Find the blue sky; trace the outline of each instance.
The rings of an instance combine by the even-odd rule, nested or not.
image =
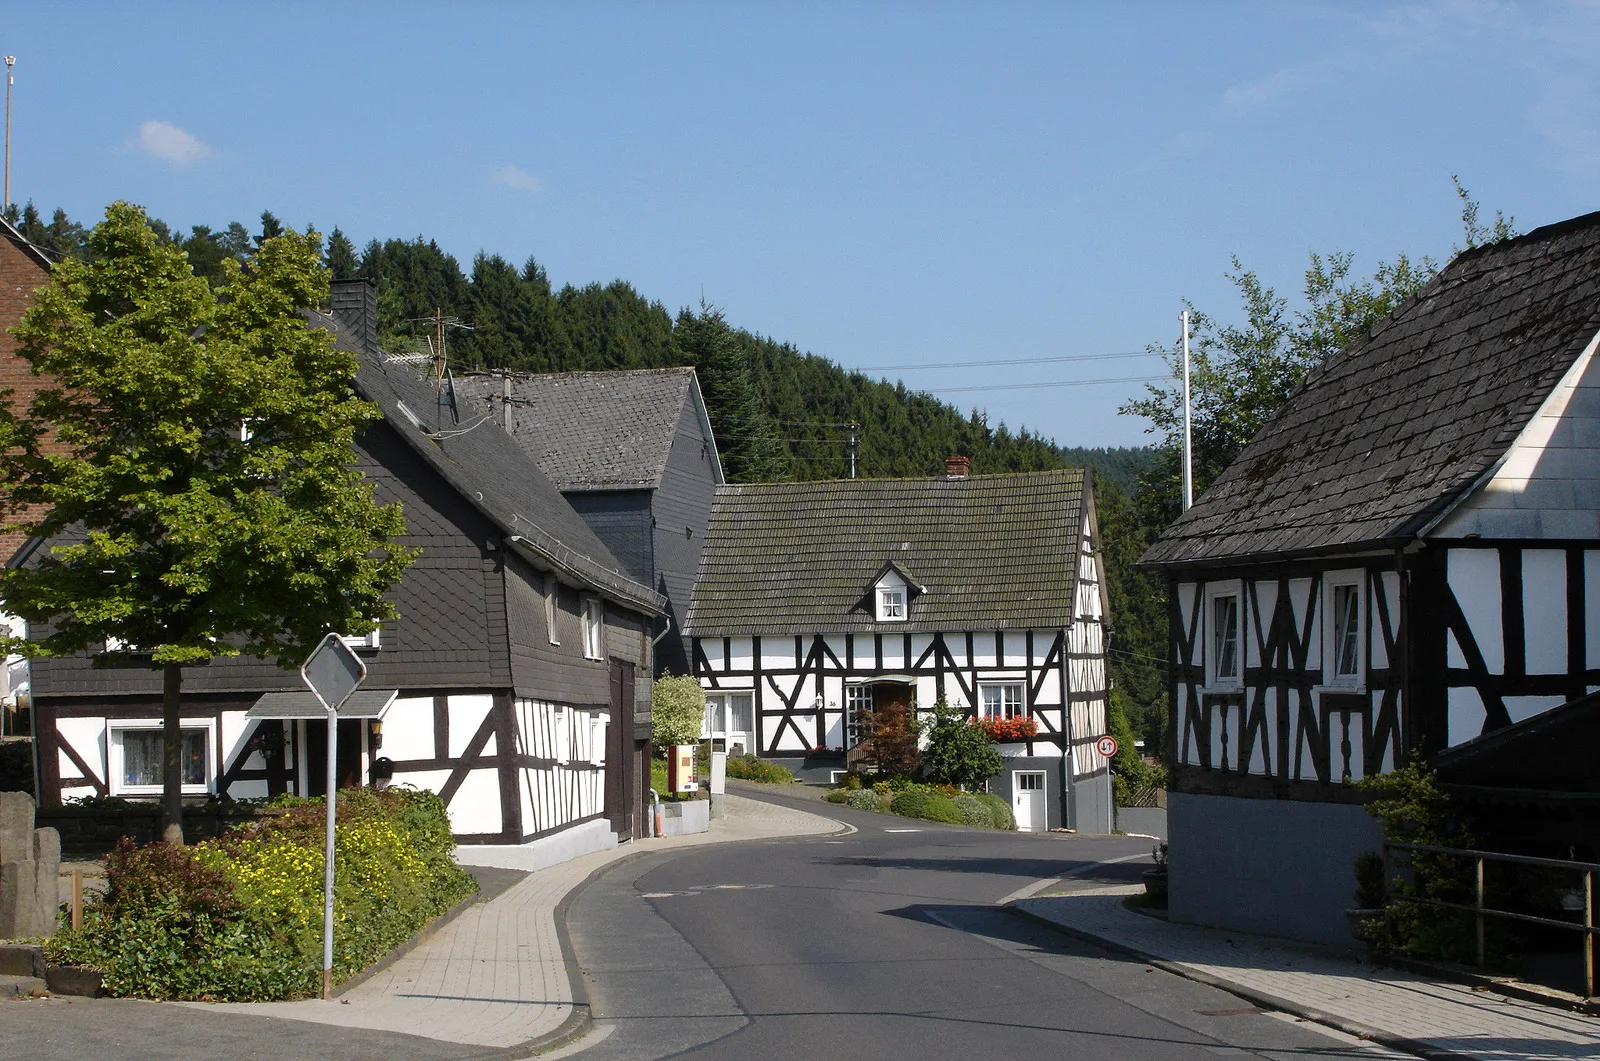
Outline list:
[[[1238,314],[1225,274],[1232,254],[1284,292],[1297,291],[1308,251],[1350,250],[1365,269],[1402,251],[1444,259],[1461,236],[1450,175],[1526,229],[1600,208],[1600,3],[776,4],[160,4],[19,4],[6,15],[0,49],[17,55],[12,154],[12,198],[92,221],[113,198],[132,199],[175,225],[250,223],[267,207],[293,225],[339,226],[355,240],[426,235],[467,265],[479,249],[542,262],[556,284],[625,279],[672,310],[706,296],[735,323],[857,368],[1128,352],[1174,338],[1182,298],[1225,319]],[[1156,359],[887,372],[1068,445],[1140,444],[1143,423],[1115,411],[1140,385],[1031,386],[1159,373]]]

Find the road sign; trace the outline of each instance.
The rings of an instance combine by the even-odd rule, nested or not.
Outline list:
[[[1097,739],[1095,746],[1097,751],[1105,758],[1111,758],[1116,755],[1119,747],[1118,743],[1115,738],[1109,735],[1105,735]]]
[[[330,711],[337,710],[364,681],[367,671],[365,664],[337,633],[329,633],[306,660],[301,669],[302,680]]]
[[[336,757],[338,708],[345,703],[365,679],[367,671],[365,664],[338,634],[329,632],[301,667],[301,678],[327,709],[326,807],[322,999],[330,1000],[333,951],[335,856],[335,827],[337,792]]]

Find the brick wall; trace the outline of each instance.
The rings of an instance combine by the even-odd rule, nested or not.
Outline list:
[[[0,390],[11,390],[11,399],[16,407],[24,407],[44,381],[30,374],[28,363],[16,353],[17,343],[10,333],[32,301],[34,293],[48,281],[48,272],[35,253],[25,249],[12,234],[0,228]],[[0,532],[0,562],[8,559],[25,540],[25,534],[14,532]]]

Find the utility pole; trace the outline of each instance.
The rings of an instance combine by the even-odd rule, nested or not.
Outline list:
[[[6,92],[5,139],[4,170],[4,201],[0,205],[0,210],[10,206],[11,200],[10,163],[11,155],[11,129],[13,70],[16,56],[8,54],[4,57],[7,79]]]
[[[1184,430],[1183,453],[1183,510],[1187,511],[1193,505],[1193,478],[1190,368],[1190,315],[1187,309],[1181,312],[1183,373],[1183,418]]]

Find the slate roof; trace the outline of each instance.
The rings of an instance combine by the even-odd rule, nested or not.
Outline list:
[[[510,386],[510,432],[546,474],[562,490],[654,489],[661,479],[686,401],[694,401],[709,444],[712,436],[694,370],[687,367],[639,370],[545,374],[517,373],[475,373],[457,378],[456,387],[464,407],[491,409],[501,419],[503,388]]]
[[[1205,493],[1141,558],[1142,565],[1199,563],[1268,556],[1305,555],[1375,545],[1396,546],[1416,538],[1490,472],[1600,327],[1600,212],[1532,231],[1525,236],[1465,252],[1393,314],[1317,369]]]
[[[957,479],[867,479],[719,487],[685,630],[692,636],[858,632],[892,633],[1065,627],[1071,623],[1085,500],[1085,475],[1078,469]],[[891,560],[927,591],[910,597],[907,621],[876,623],[868,590]]]
[[[661,613],[665,599],[631,577],[515,441],[487,413],[459,400],[460,420],[439,399],[439,392],[410,364],[385,362],[378,352],[333,318],[318,314],[313,322],[332,331],[336,344],[360,357],[355,389],[364,399],[376,402],[395,431],[469,503],[478,509],[508,535],[523,538],[534,553],[573,579],[651,615]]]

